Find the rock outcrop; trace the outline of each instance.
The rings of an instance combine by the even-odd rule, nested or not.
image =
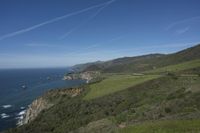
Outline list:
[[[88,83],[94,79],[100,76],[100,72],[98,71],[85,71],[87,72],[77,73],[70,73],[64,76],[63,79],[64,80],[72,80],[79,79],[86,80],[87,84]]]
[[[30,104],[27,110],[26,109],[25,115],[24,115],[22,120],[19,121],[18,125],[21,125],[26,124],[33,120],[37,117],[39,113],[45,109],[47,109],[51,107],[52,106],[54,105],[52,104],[47,102],[47,100],[46,100],[42,97],[41,97],[37,99],[32,102],[32,104]]]
[[[18,125],[20,126],[28,123],[32,121],[38,116],[40,112],[46,109],[48,109],[54,105],[55,103],[53,101],[47,100],[51,97],[56,97],[60,96],[65,95],[72,97],[74,97],[80,94],[83,90],[82,88],[69,88],[65,89],[61,89],[51,90],[46,93],[46,94],[41,97],[38,98],[31,103],[28,107],[28,108],[25,113],[22,119],[18,121]]]

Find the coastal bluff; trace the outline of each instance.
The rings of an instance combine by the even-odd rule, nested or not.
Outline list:
[[[98,78],[100,76],[100,72],[98,71],[84,71],[86,72],[76,73],[70,73],[66,74],[63,78],[63,80],[76,80],[77,79],[86,80],[87,83],[89,83],[93,81],[93,80]]]
[[[25,113],[22,119],[18,121],[18,126],[20,126],[29,123],[35,119],[40,113],[41,112],[55,105],[58,101],[54,100],[57,98],[58,99],[60,98],[58,97],[67,96],[72,98],[80,94],[83,90],[82,88],[67,88],[65,89],[59,89],[51,90],[46,93],[42,96],[36,99],[30,104],[25,112]]]

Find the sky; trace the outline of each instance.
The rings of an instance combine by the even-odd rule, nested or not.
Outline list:
[[[0,0],[0,68],[28,68],[51,67],[63,67],[88,62],[109,60],[120,57],[135,56],[153,53],[171,53],[193,46],[200,43],[200,0]]]

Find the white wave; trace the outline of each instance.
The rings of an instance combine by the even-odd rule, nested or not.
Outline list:
[[[20,109],[25,109],[25,107],[20,107]]]
[[[25,115],[26,110],[21,111],[18,115],[18,117],[14,118],[18,120],[17,121],[16,125],[19,126],[23,125],[24,113]]]
[[[22,120],[24,118],[22,114],[21,116],[14,118],[18,120]]]
[[[2,113],[1,116],[2,119],[10,117],[10,116],[4,113]]]
[[[8,108],[12,107],[12,105],[2,105],[3,108]]]
[[[16,124],[18,126],[19,126],[23,125],[23,121],[24,115],[26,112],[26,110],[23,110],[16,115],[19,117],[14,118],[18,120]],[[21,109],[24,109],[26,107],[21,107]]]
[[[25,114],[26,110],[22,110],[22,111],[18,113],[18,116],[21,116]]]

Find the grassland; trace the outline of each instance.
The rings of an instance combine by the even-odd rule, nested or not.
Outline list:
[[[120,133],[199,133],[200,129],[200,120],[169,120],[167,121],[160,121],[150,122],[146,122],[142,124],[137,125],[128,127],[125,128],[120,130]]]
[[[114,75],[107,78],[101,82],[94,84],[90,85],[90,90],[86,96],[83,98],[86,99],[86,100],[95,98],[110,94],[115,92],[123,90],[128,88],[142,83],[146,81],[154,79],[160,77],[157,75],[145,75],[141,76],[123,75]]]
[[[140,76],[126,75],[110,75],[104,80],[102,82],[90,85],[90,90],[86,96],[83,98],[86,99],[86,100],[95,98],[110,94],[115,92],[120,91],[125,89],[142,83],[149,80],[154,79],[160,77],[156,74],[160,74],[168,72],[177,72],[194,68],[200,67],[200,61],[198,58],[197,60],[187,61],[189,62],[180,63],[175,65],[165,66],[167,67],[158,68],[154,70],[144,72],[145,74],[149,74],[147,75]],[[155,74],[156,75],[151,75],[151,74]]]
[[[67,132],[72,133],[119,133],[145,133],[200,133],[200,62],[199,55],[200,45],[197,47],[192,48],[170,55],[165,55],[162,57],[151,57],[153,55],[134,58],[125,58],[118,60],[112,61],[108,63],[109,69],[106,68],[107,72],[101,70],[102,74],[99,79],[90,84],[79,86],[84,90],[81,94],[74,97],[71,97],[67,95],[61,95],[55,90],[47,95],[48,101],[54,104],[51,108],[42,111],[35,120],[25,125],[5,131],[5,133],[63,133]],[[132,73],[141,73],[142,71],[146,75],[137,75]],[[94,66],[89,69],[98,69],[98,67]],[[105,65],[100,68],[104,69]]]
[[[57,104],[47,110],[45,110],[33,121],[29,124],[13,129],[12,129],[6,133],[62,133],[67,132],[78,133],[92,133],[109,132],[109,130],[113,128],[117,128],[124,123],[125,126],[133,125],[134,126],[141,126],[136,123],[145,123],[150,120],[153,121],[159,121],[162,119],[175,120],[182,119],[180,120],[195,119],[200,119],[200,112],[199,114],[200,107],[200,92],[199,88],[200,84],[200,77],[196,77],[181,76],[175,79],[171,76],[166,75],[162,77],[145,82],[111,94],[89,100],[82,100],[87,94],[89,90],[85,90],[82,94],[76,97],[69,97],[65,95],[51,95],[53,96],[52,100],[55,99]],[[102,121],[98,121],[103,119],[107,119],[112,122]],[[187,125],[189,129],[193,129],[192,123],[191,125]],[[83,132],[81,127],[85,128],[87,132]],[[116,77],[125,77],[123,75],[119,75]],[[80,128],[81,128],[80,132],[75,131]],[[128,77],[132,77],[130,74]],[[100,84],[100,82],[95,84]],[[176,129],[176,125],[174,128]]]
[[[146,73],[151,73],[149,74],[155,73],[153,74],[157,73],[156,74],[160,73],[169,72],[176,72],[184,70],[189,69],[200,67],[200,60],[198,59],[196,60],[189,61],[187,62],[181,63],[174,65],[170,65],[165,67],[159,68],[149,71],[143,72]]]

